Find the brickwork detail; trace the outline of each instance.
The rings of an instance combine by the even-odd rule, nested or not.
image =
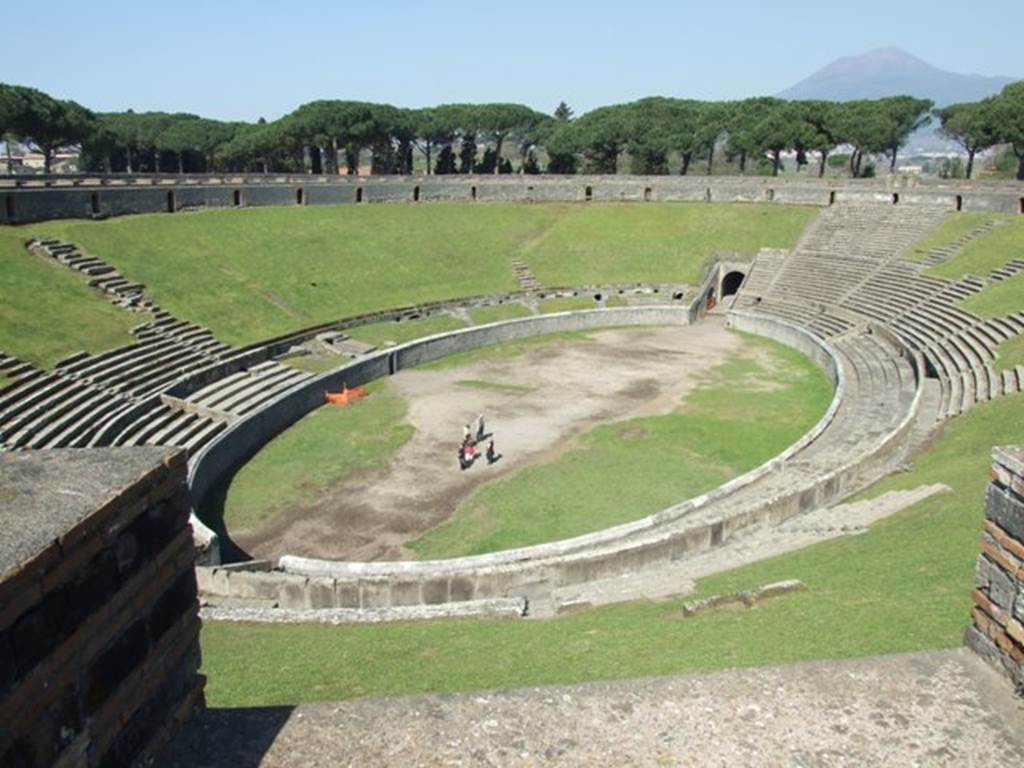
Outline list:
[[[203,680],[199,674],[199,624],[184,454],[166,452],[119,490],[106,493],[79,520],[49,530],[0,565],[0,765],[30,768],[55,765],[128,765],[162,745],[202,700]],[[40,452],[8,458],[0,466],[0,487],[14,492],[24,523],[42,525],[54,478],[79,478],[59,457],[79,452]],[[123,454],[111,455],[110,462],[121,462]],[[39,482],[40,489],[25,482],[26,477]],[[105,468],[95,463],[89,473]]]
[[[1024,689],[1024,446],[993,449],[992,481],[988,487],[986,499],[986,519],[981,539],[981,552],[976,563],[971,625],[966,632],[966,643],[992,665],[1006,673],[1016,686]]]

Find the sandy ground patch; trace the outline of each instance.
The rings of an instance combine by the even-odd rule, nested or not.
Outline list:
[[[550,460],[569,447],[575,437],[598,424],[670,412],[700,381],[703,373],[728,359],[742,344],[740,337],[725,330],[719,322],[705,322],[695,326],[607,330],[594,333],[589,340],[564,340],[540,346],[516,358],[483,360],[444,370],[411,370],[400,372],[387,383],[406,398],[415,434],[387,466],[331,488],[312,504],[299,504],[280,513],[261,530],[234,535],[235,541],[253,557],[273,559],[285,554],[347,560],[391,560],[412,558],[404,544],[449,518],[459,504],[480,486],[531,464]],[[456,457],[463,427],[482,412],[502,459],[490,467],[481,458],[470,470],[460,471]]]

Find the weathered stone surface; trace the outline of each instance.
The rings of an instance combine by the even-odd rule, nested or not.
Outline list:
[[[309,768],[344,765],[442,766],[447,765],[534,766],[862,766],[1015,765],[1024,762],[1024,732],[1020,727],[1021,710],[1009,684],[968,651],[959,650],[832,662],[819,662],[658,679],[346,702],[288,707],[205,710],[157,762],[166,768],[238,766]]]
[[[155,463],[173,460],[179,449],[146,446],[134,448],[106,448],[53,452],[0,452],[0,580],[5,579],[22,564],[40,555],[57,539],[116,497],[121,489],[133,483],[151,471]]]
[[[1024,542],[1024,502],[1008,491],[993,484],[989,484],[987,491],[987,515],[992,520],[1012,537],[1020,542]]]
[[[990,600],[1001,608],[1011,610],[1014,602],[1017,583],[1006,574],[1001,568],[994,567],[989,570],[990,583],[987,591]]]

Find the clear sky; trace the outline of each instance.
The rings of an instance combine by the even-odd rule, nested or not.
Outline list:
[[[956,72],[1023,77],[1020,0],[974,0],[970,3],[908,0],[732,2],[561,0],[508,2],[296,0],[289,2],[219,0],[150,2],[136,0],[50,1],[43,7],[1,0],[0,81],[33,86],[99,111],[136,110],[186,111],[223,119],[275,119],[310,99],[335,98],[380,101],[410,107],[449,102],[519,101],[549,113],[563,98],[579,113],[596,106],[653,95],[724,99],[779,92],[838,57],[890,46],[902,48],[938,67]]]

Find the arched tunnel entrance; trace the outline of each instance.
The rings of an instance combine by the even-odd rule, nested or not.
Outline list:
[[[725,274],[722,281],[721,290],[721,294],[723,298],[734,295],[738,292],[745,278],[745,274],[738,271],[732,271]]]

